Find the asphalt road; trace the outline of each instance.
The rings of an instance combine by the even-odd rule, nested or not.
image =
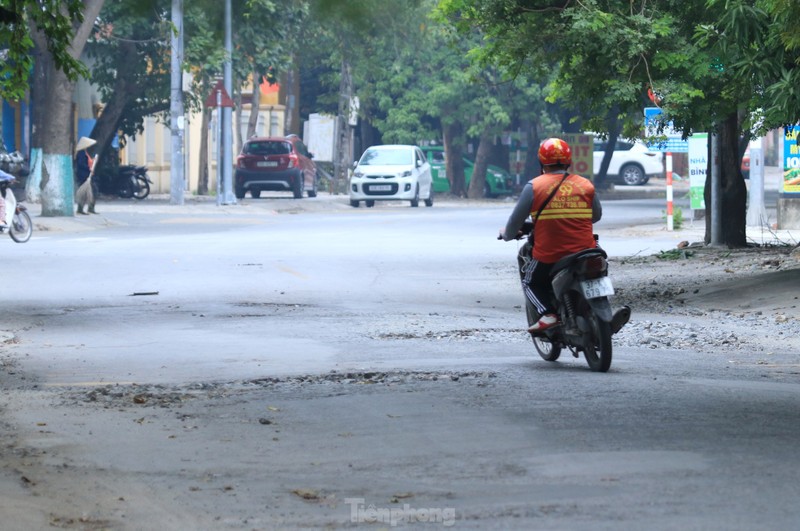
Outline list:
[[[66,527],[89,529],[263,529],[382,527],[505,529],[794,529],[800,521],[795,443],[800,435],[800,383],[768,378],[747,352],[721,353],[618,347],[610,373],[596,374],[566,352],[557,364],[539,360],[522,328],[521,295],[513,267],[516,245],[494,240],[511,205],[441,205],[427,210],[388,205],[369,209],[330,208],[292,213],[264,202],[225,212],[154,213],[149,218],[122,210],[86,221],[107,224],[103,230],[39,232],[27,245],[5,244],[7,279],[4,289],[1,413],[4,427],[0,512],[11,529]],[[606,242],[628,246],[632,238],[608,233]],[[637,318],[663,320],[666,316],[646,315]]]

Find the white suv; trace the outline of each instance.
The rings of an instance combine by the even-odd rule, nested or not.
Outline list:
[[[412,207],[418,207],[420,199],[424,200],[426,206],[433,206],[433,193],[431,167],[420,148],[413,145],[381,145],[370,147],[365,151],[356,165],[349,187],[350,205],[357,208],[363,200],[367,207],[373,207],[376,201],[399,200],[409,200]]]
[[[664,176],[664,167],[662,153],[649,151],[645,144],[639,140],[631,141],[618,139],[607,172],[607,177],[613,181],[629,185],[643,185],[647,183],[650,177]],[[593,165],[594,173],[598,173],[608,141],[595,136],[594,141]]]

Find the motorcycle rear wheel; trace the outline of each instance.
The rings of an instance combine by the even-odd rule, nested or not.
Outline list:
[[[557,361],[561,353],[561,346],[550,341],[548,338],[539,336],[532,336],[532,340],[535,348],[539,355],[546,361]],[[530,326],[538,320],[538,314],[532,306],[529,301],[526,300],[526,313],[529,326]]]
[[[125,176],[119,184],[117,192],[120,197],[126,199],[133,197],[134,193],[134,189],[133,184],[129,176]]]
[[[14,213],[11,226],[9,228],[9,234],[13,241],[20,243],[24,243],[31,239],[33,227],[31,219],[28,213],[24,210],[19,210]]]
[[[586,317],[590,328],[586,343],[584,346],[584,356],[591,370],[597,372],[607,372],[610,367],[612,359],[612,346],[610,324],[598,318],[593,312],[589,311]]]

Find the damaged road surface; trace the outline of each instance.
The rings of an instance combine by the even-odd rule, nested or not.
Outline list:
[[[791,529],[800,518],[795,443],[800,433],[800,331],[796,299],[786,289],[750,308],[736,300],[736,282],[789,276],[798,266],[788,251],[761,255],[696,256],[669,265],[645,258],[611,261],[619,302],[633,306],[633,320],[616,338],[612,371],[598,375],[566,352],[556,364],[540,360],[526,334],[513,246],[492,240],[507,211],[493,207],[421,210],[388,208],[271,217],[264,223],[245,222],[160,232],[158,227],[117,227],[90,236],[44,235],[13,249],[15,280],[6,288],[0,368],[0,431],[3,529],[218,529],[373,528],[544,529],[759,528]]]

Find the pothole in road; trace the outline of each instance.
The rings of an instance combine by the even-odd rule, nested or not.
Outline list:
[[[490,328],[469,328],[465,329],[417,332],[397,332],[383,333],[372,336],[373,339],[386,340],[411,340],[416,339],[440,341],[481,341],[485,342],[500,341],[527,340],[527,335],[524,330],[516,329]]]
[[[180,408],[184,403],[196,399],[207,399],[225,398],[244,390],[256,388],[306,388],[310,386],[340,386],[377,384],[398,385],[422,382],[453,382],[468,381],[480,386],[487,385],[488,381],[497,377],[497,373],[493,371],[397,371],[333,371],[329,373],[314,375],[300,375],[280,377],[270,377],[228,382],[201,382],[172,386],[156,384],[117,384],[87,389],[65,390],[62,396],[64,403],[73,405],[82,404],[96,405],[105,408]]]

